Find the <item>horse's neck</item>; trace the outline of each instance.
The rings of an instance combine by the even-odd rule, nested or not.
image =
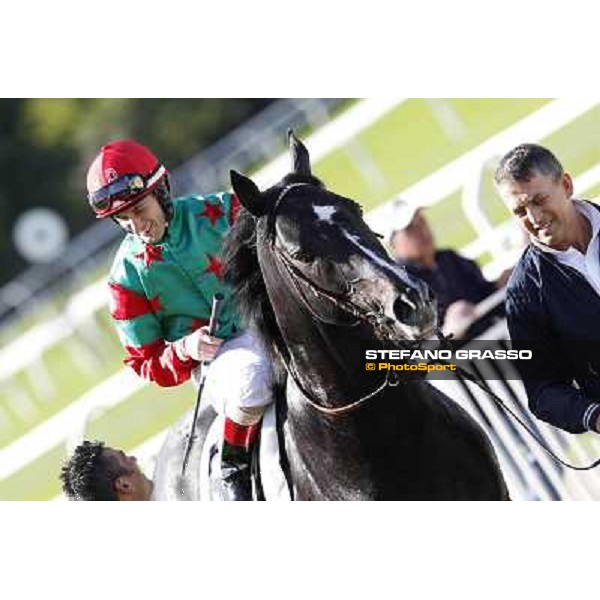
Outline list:
[[[301,388],[309,390],[314,399],[326,406],[335,406],[336,399],[345,404],[348,398],[356,396],[373,387],[372,377],[364,378],[365,370],[364,349],[368,347],[367,339],[359,335],[357,328],[327,326],[311,321],[309,326],[305,325],[294,331],[289,329],[283,332],[290,355],[292,375]]]

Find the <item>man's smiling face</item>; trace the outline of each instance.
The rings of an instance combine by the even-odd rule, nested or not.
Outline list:
[[[150,194],[145,198],[135,204],[131,207],[115,215],[115,219],[120,223],[123,228],[137,236],[143,242],[152,244],[160,242],[165,234],[167,226],[167,221],[163,210],[158,200],[154,194]]]
[[[573,185],[570,176],[566,173],[561,177],[557,179],[550,175],[535,174],[527,181],[503,181],[498,188],[499,192],[510,210],[530,236],[545,245],[558,250],[564,250],[568,248],[568,227],[573,209],[571,198],[573,191]]]

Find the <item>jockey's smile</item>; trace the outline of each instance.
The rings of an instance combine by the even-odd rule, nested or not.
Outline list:
[[[168,225],[164,212],[158,201],[152,193],[144,199],[130,208],[118,213],[115,218],[120,225],[125,229],[138,237],[145,243],[149,243],[154,244],[160,242],[164,236]]]

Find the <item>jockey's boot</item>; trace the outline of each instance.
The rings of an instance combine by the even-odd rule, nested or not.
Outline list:
[[[234,501],[247,501],[252,500],[251,465],[252,449],[259,430],[259,422],[252,425],[240,425],[226,416],[221,459],[221,472],[223,499]]]

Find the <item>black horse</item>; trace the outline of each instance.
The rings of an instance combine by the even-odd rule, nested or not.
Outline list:
[[[425,284],[413,278],[392,262],[375,234],[364,223],[359,204],[327,190],[311,173],[308,150],[289,132],[293,169],[280,183],[261,193],[251,179],[232,171],[232,186],[243,207],[225,247],[226,277],[234,288],[243,319],[261,338],[272,354],[281,413],[283,417],[283,438],[295,500],[446,499],[508,499],[508,492],[491,444],[480,427],[461,407],[423,380],[394,381],[388,371],[371,373],[365,370],[365,350],[415,344],[432,332],[436,317],[435,300]]]

